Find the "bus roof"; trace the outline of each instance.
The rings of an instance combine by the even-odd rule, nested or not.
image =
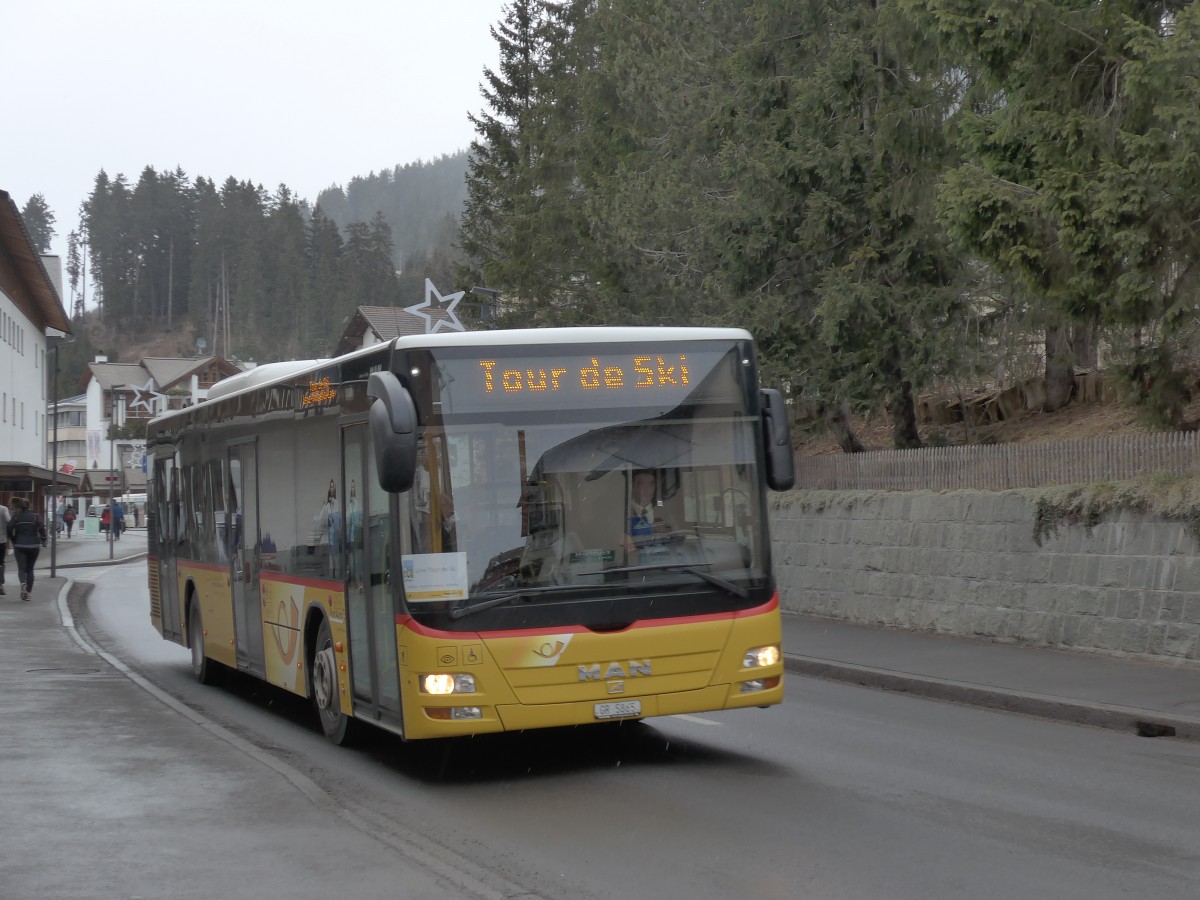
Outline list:
[[[584,343],[621,343],[635,341],[735,340],[751,340],[751,335],[746,330],[737,328],[595,326],[581,327],[501,330],[465,332],[449,332],[430,335],[399,336],[392,343],[400,349],[453,346],[497,346]]]
[[[267,363],[217,382],[200,405],[287,380],[306,372],[316,372],[331,365],[381,350],[426,348],[554,345],[558,346],[575,343],[623,343],[641,341],[753,340],[746,329],[721,327],[618,326],[581,327],[497,330],[400,336],[385,344],[378,344],[352,351],[340,357]],[[167,412],[156,418],[162,419],[195,409],[195,406]]]

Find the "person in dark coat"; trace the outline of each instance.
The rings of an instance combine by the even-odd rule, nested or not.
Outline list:
[[[19,502],[19,512],[10,520],[7,531],[8,537],[13,546],[18,569],[18,577],[22,587],[21,600],[29,600],[34,584],[34,568],[41,547],[45,546],[47,539],[46,527],[43,519],[31,510],[29,500],[22,497]]]

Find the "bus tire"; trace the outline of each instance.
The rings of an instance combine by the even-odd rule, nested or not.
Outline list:
[[[189,605],[188,624],[189,645],[191,650],[191,662],[193,675],[200,684],[210,685],[216,682],[218,674],[218,664],[207,657],[205,653],[205,643],[201,612],[199,608],[199,603],[194,601]]]
[[[311,669],[313,686],[313,705],[326,738],[336,745],[346,745],[352,742],[355,728],[352,718],[341,712],[337,676],[337,663],[330,628],[327,620],[322,619],[318,629]]]

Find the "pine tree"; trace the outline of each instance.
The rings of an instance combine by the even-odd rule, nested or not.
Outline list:
[[[306,270],[306,228],[298,201],[286,185],[280,184],[272,198],[266,224],[266,240],[265,303],[259,314],[256,327],[259,334],[285,336],[285,340],[277,341],[275,358],[298,358],[301,354],[301,338],[311,314],[311,298]]]
[[[82,205],[83,224],[90,239],[89,250],[95,295],[103,322],[118,323],[132,308],[137,265],[136,253],[131,236],[134,230],[131,212],[131,193],[124,175],[119,173],[112,181],[102,169],[96,177],[92,192]]]
[[[48,253],[56,233],[53,227],[56,219],[41,193],[36,193],[30,197],[20,212],[32,244],[39,253]]]
[[[306,356],[330,356],[355,309],[356,305],[346,292],[346,286],[341,276],[343,244],[341,235],[336,224],[326,216],[322,206],[318,203],[307,224],[305,256],[310,295],[312,299],[311,317],[302,324],[307,326],[299,335],[301,353]]]
[[[545,15],[539,0],[514,0],[504,8],[504,20],[490,29],[499,46],[498,72],[485,68],[482,92],[486,108],[477,115],[469,116],[479,138],[471,144],[467,178],[467,199],[462,215],[459,247],[469,262],[460,275],[460,282],[499,286],[504,292],[506,304],[519,311],[535,303],[540,293],[539,276],[529,236],[532,226],[528,211],[538,188],[531,178],[532,154],[528,115],[535,101],[536,82],[542,57],[538,28]]]
[[[68,286],[72,301],[71,306],[73,319],[78,320],[82,318],[85,305],[86,283],[86,241],[81,231],[71,231],[68,236],[66,270],[68,277]]]

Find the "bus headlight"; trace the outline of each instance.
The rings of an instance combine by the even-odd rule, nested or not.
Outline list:
[[[472,693],[476,691],[475,676],[470,674],[432,673],[422,675],[419,681],[421,689],[424,693],[435,695],[443,695],[467,693]]]
[[[780,659],[780,649],[776,644],[750,649],[745,653],[742,664],[744,668],[755,668],[772,666],[778,663]]]

